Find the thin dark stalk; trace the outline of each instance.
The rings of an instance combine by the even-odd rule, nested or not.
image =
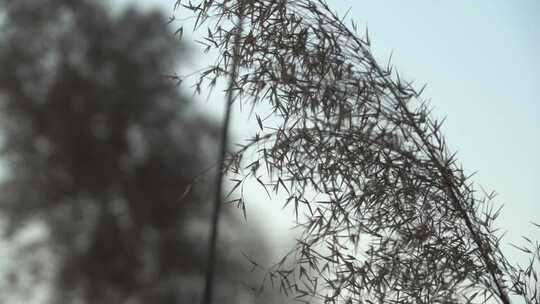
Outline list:
[[[226,96],[225,115],[221,132],[221,143],[220,148],[217,174],[216,179],[216,186],[213,210],[211,221],[211,227],[209,241],[209,247],[207,269],[205,280],[205,286],[202,303],[207,304],[212,303],[213,289],[213,283],[215,275],[216,251],[218,236],[218,230],[220,211],[221,211],[223,186],[223,169],[225,161],[228,143],[228,132],[231,114],[231,106],[234,101],[233,90],[240,59],[239,53],[240,37],[242,31],[243,17],[242,13],[239,18],[239,24],[235,39],[235,47],[233,61],[231,68],[229,84]]]

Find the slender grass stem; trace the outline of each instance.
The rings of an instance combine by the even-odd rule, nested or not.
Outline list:
[[[222,204],[223,180],[223,170],[228,144],[228,135],[231,113],[231,108],[234,101],[234,95],[233,90],[240,59],[240,37],[243,26],[243,17],[242,8],[240,8],[239,24],[238,25],[235,40],[233,63],[231,67],[229,84],[226,96],[225,115],[221,131],[221,141],[219,154],[218,169],[217,171],[214,203],[212,215],[209,240],[207,268],[205,279],[205,286],[202,303],[207,304],[212,303],[214,279],[215,279],[216,257],[216,247],[217,247],[219,219]]]

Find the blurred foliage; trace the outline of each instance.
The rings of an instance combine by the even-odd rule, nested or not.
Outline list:
[[[177,65],[178,55],[186,56],[185,51],[172,35],[163,16],[155,12],[145,13],[130,9],[111,16],[107,7],[95,1],[39,0],[1,0],[0,5],[0,105],[1,157],[5,163],[7,173],[0,187],[0,212],[6,217],[5,234],[11,238],[33,223],[42,223],[47,232],[37,246],[45,246],[52,254],[37,260],[38,265],[55,264],[53,303],[195,303],[199,297],[205,264],[208,202],[211,195],[210,182],[198,183],[188,192],[193,182],[215,157],[217,127],[195,114],[188,101],[165,76]],[[240,283],[252,277],[238,248],[230,241],[220,245],[219,267],[216,303],[240,303],[246,292]],[[246,236],[228,208],[223,219],[225,229],[220,236],[237,239]],[[9,279],[13,284],[24,270],[17,267]],[[29,254],[37,249],[22,247]]]

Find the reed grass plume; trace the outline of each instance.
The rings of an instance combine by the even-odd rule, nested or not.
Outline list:
[[[378,63],[371,52],[369,34],[344,16],[339,16],[323,0],[272,0],[177,1],[175,9],[189,11],[196,21],[194,30],[202,34],[205,51],[215,51],[218,55],[215,62],[198,74],[196,89],[206,86],[212,88],[219,79],[230,76],[231,64],[237,64],[238,74],[230,90],[236,94],[237,102],[253,106],[263,103],[272,106],[271,116],[254,115],[260,128],[248,142],[229,154],[224,165],[224,173],[230,176],[236,189],[249,178],[255,178],[269,193],[287,193],[285,204],[293,207],[303,233],[292,254],[270,269],[267,277],[284,292],[306,302],[318,297],[326,303],[484,303],[490,301],[506,303],[518,297],[528,303],[540,303],[539,286],[535,266],[540,260],[539,243],[527,239],[527,247],[519,248],[531,255],[531,264],[525,267],[514,266],[501,251],[501,235],[494,224],[500,210],[492,203],[493,195],[479,192],[458,162],[454,151],[450,150],[441,131],[442,121],[434,119],[429,105],[412,83],[403,79],[391,65]],[[236,52],[234,38],[237,32],[241,33]],[[233,200],[242,206],[243,196]],[[237,21],[244,17],[243,28]],[[309,210],[303,217],[300,210]],[[267,179],[262,171],[270,173]]]

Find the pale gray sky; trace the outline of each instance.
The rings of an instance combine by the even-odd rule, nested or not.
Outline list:
[[[507,241],[518,240],[522,233],[539,239],[539,230],[532,228],[528,221],[540,222],[540,204],[535,192],[540,184],[540,61],[537,56],[540,52],[540,1],[529,0],[515,1],[489,0],[430,1],[426,0],[406,1],[392,0],[382,1],[328,0],[328,4],[342,15],[351,7],[349,17],[361,26],[368,26],[375,56],[382,62],[387,60],[393,50],[393,64],[407,80],[416,80],[418,87],[428,84],[424,94],[435,108],[434,114],[440,118],[447,117],[443,130],[451,149],[458,152],[458,158],[468,173],[479,171],[473,179],[487,190],[494,190],[499,194],[496,201],[506,205],[498,222],[503,230],[508,230]],[[290,223],[290,218],[274,203],[253,205],[249,210],[268,230],[285,232]],[[221,96],[214,96],[210,102],[201,101],[203,110],[210,110],[215,115],[222,112]],[[169,14],[175,0],[135,1],[146,7],[160,6]],[[234,128],[236,138],[241,138],[241,134],[246,125],[245,115],[235,113]],[[262,194],[251,194],[252,201],[263,202],[267,200]],[[200,55],[198,64],[204,64],[209,57]],[[134,3],[133,0],[117,0],[123,3]],[[274,237],[279,243],[280,237]]]

